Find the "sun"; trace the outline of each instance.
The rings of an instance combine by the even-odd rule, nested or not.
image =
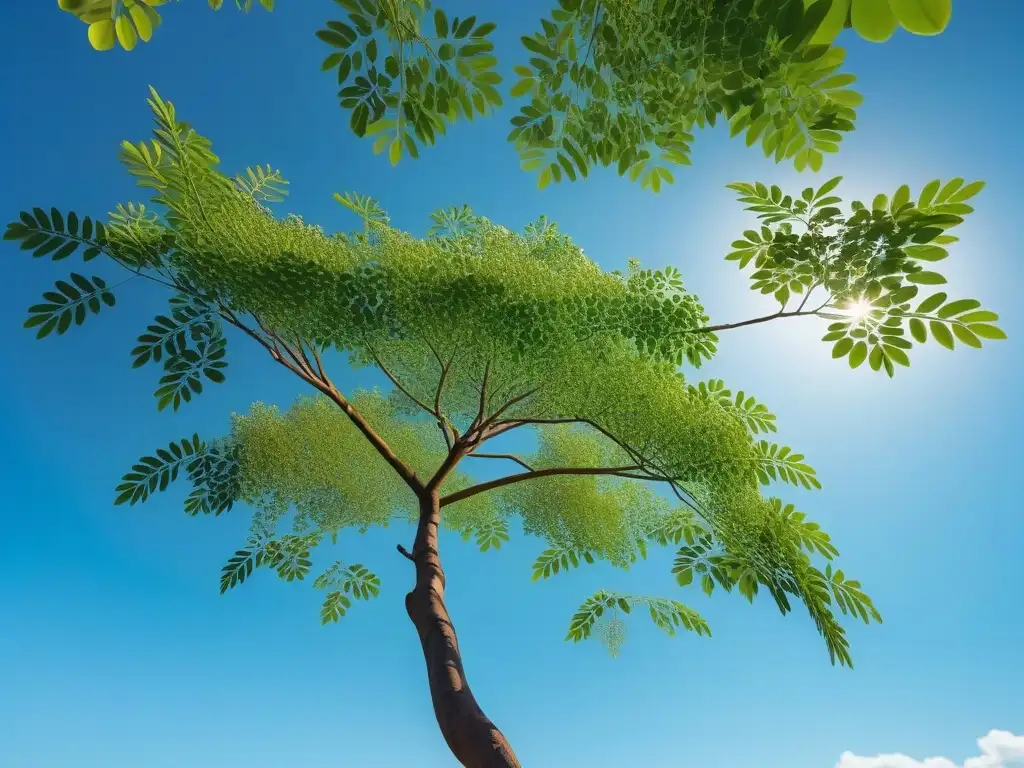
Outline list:
[[[848,304],[843,310],[843,313],[855,320],[860,320],[867,316],[874,308],[871,303],[865,299],[861,298]]]

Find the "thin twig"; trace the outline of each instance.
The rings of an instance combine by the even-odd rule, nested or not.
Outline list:
[[[392,383],[407,397],[419,407],[426,412],[430,414],[435,413],[432,409],[408,391],[383,363],[373,348],[367,344],[367,349],[369,350],[374,361]]]
[[[529,471],[535,471],[534,468],[518,457],[512,454],[471,453],[467,455],[471,458],[492,459],[503,459],[515,462]]]
[[[481,433],[485,433],[488,427],[492,424],[505,412],[510,408],[539,391],[539,386],[511,399],[499,408],[489,417],[481,423],[479,428]]]
[[[481,425],[486,415],[487,393],[490,374],[490,361],[488,360],[485,367],[480,389],[480,398],[478,414],[469,427],[466,434],[468,435]]]

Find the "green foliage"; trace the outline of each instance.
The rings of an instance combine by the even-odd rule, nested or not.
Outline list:
[[[952,12],[952,0],[833,0],[833,7],[829,14],[834,18],[820,36],[827,39],[837,33],[841,24],[841,19],[845,18],[845,25],[851,27],[863,38],[873,42],[883,42],[889,39],[898,27],[918,35],[933,35],[941,33],[949,22]]]
[[[751,290],[773,295],[780,305],[779,315],[813,314],[832,321],[823,340],[832,344],[832,357],[845,358],[853,369],[867,361],[871,369],[893,375],[897,366],[909,366],[913,342],[926,343],[929,333],[940,345],[953,349],[955,339],[968,346],[980,347],[983,340],[1005,339],[1003,331],[993,324],[999,316],[981,308],[981,303],[973,299],[950,300],[942,291],[918,301],[921,287],[946,284],[946,278],[930,266],[949,257],[947,247],[959,239],[948,233],[975,210],[968,203],[985,185],[979,181],[966,184],[962,178],[928,183],[915,201],[907,184],[890,196],[878,193],[869,205],[853,200],[849,216],[836,206],[843,201],[833,194],[841,179],[837,176],[816,189],[808,187],[798,196],[785,195],[779,187],[747,183],[729,184],[763,223],[759,230],[749,230],[732,245],[735,250],[726,257],[742,267],[753,266]],[[823,300],[814,309],[804,310],[815,291]],[[788,307],[800,297],[795,310]]]
[[[49,255],[52,260],[59,261],[71,255],[82,245],[86,245],[82,259],[87,262],[99,255],[106,238],[106,231],[103,224],[86,216],[80,220],[75,212],[69,212],[66,218],[57,208],[52,208],[48,216],[41,208],[34,208],[32,212],[21,212],[20,221],[9,223],[3,239],[19,241],[22,250],[32,250],[35,258]]]
[[[690,393],[716,403],[721,407],[737,416],[747,427],[754,436],[760,433],[774,432],[778,429],[775,424],[776,415],[768,411],[767,407],[757,402],[753,396],[746,395],[742,390],[735,393],[734,399],[731,390],[727,389],[723,381],[718,379],[712,379],[689,387]]]
[[[117,44],[127,51],[133,50],[139,41],[149,42],[155,28],[162,23],[162,18],[155,9],[165,4],[168,0],[58,0],[59,8],[73,15],[88,26],[88,39],[94,49],[100,51],[110,50]],[[254,4],[254,0],[235,0],[236,6],[247,13]],[[260,5],[270,12],[274,7],[274,0],[259,0]],[[219,10],[224,0],[207,0],[213,10]]]
[[[266,566],[274,569],[284,581],[304,580],[312,565],[309,551],[321,543],[323,537],[317,533],[302,535],[285,535],[278,539],[273,538],[273,526],[260,521],[254,527],[245,549],[237,551],[222,569],[220,583],[220,594],[245,582],[258,567]],[[338,621],[352,605],[351,599],[368,600],[377,597],[380,591],[380,579],[364,565],[358,563],[344,566],[341,561],[336,561],[312,582],[315,589],[327,592],[321,608],[321,622],[325,624]]]
[[[523,169],[538,173],[538,186],[586,177],[595,165],[611,166],[653,192],[674,181],[671,166],[689,165],[693,130],[727,120],[732,137],[742,134],[748,146],[759,143],[767,157],[819,171],[825,154],[837,152],[843,134],[852,131],[860,95],[849,88],[855,76],[839,72],[845,53],[831,45],[845,25],[870,41],[883,42],[900,26],[918,35],[942,33],[951,17],[951,0],[560,0],[537,32],[520,38],[528,61],[513,68],[518,78],[509,95],[523,101],[508,138],[518,149]],[[503,103],[491,37],[496,25],[473,16],[452,18],[429,0],[336,0],[347,16],[329,21],[315,35],[331,49],[321,67],[337,77],[339,105],[348,112],[350,128],[358,137],[372,137],[374,154],[386,153],[392,165],[434,143],[456,120],[484,116]],[[93,48],[133,48],[139,38],[147,42],[161,18],[155,9],[167,0],[59,0],[60,7],[87,23]],[[235,0],[240,10],[249,11],[254,0]],[[223,0],[209,0],[210,7],[219,9]],[[274,0],[259,0],[270,11]]]
[[[841,569],[833,571],[832,565],[828,565],[825,570],[824,577],[828,584],[837,605],[845,616],[848,613],[860,618],[867,625],[872,621],[881,622],[881,616],[873,606],[870,600],[862,590],[859,581],[846,579]]]
[[[499,550],[502,543],[510,540],[507,521],[503,517],[481,523],[476,529],[469,528],[464,534],[464,539],[468,539],[471,535],[475,536],[476,543],[482,553],[490,549]]]
[[[321,620],[323,624],[338,621],[352,605],[347,595],[351,594],[356,600],[368,600],[378,596],[380,587],[379,578],[362,564],[353,564],[343,568],[341,561],[337,561],[315,580],[314,587],[320,590],[334,589],[325,596],[321,612]]]
[[[238,174],[235,178],[237,186],[255,200],[270,203],[281,202],[287,195],[286,187],[289,182],[283,178],[280,172],[268,166],[264,167],[246,168],[244,174]]]
[[[185,512],[190,515],[211,514],[219,515],[231,509],[235,501],[240,498],[240,470],[235,449],[224,441],[203,442],[196,433],[192,438],[169,443],[168,447],[157,449],[155,455],[142,457],[124,477],[116,489],[115,505],[127,502],[131,505],[146,501],[153,492],[165,490],[171,482],[176,481],[183,466],[193,487],[185,503]]]
[[[515,67],[520,79],[511,92],[528,100],[514,119],[510,140],[516,143],[524,170],[538,171],[538,186],[586,175],[594,165],[615,166],[619,173],[656,192],[674,179],[668,165],[689,165],[693,130],[727,119],[733,136],[743,133],[749,146],[759,141],[766,156],[792,161],[798,169],[820,169],[824,153],[836,151],[842,133],[852,130],[860,95],[848,88],[854,76],[837,73],[845,57],[842,49],[808,43],[830,7],[828,0],[804,8],[800,2],[733,0],[713,4],[700,0],[562,0],[538,33],[521,40],[530,54],[529,65]]]
[[[689,509],[676,509],[659,516],[647,532],[648,538],[661,546],[678,545],[683,541],[692,546],[698,537],[703,534],[705,530],[699,523],[693,511]]]
[[[76,273],[71,273],[69,282],[58,280],[55,284],[56,291],[48,291],[42,295],[47,303],[36,304],[29,308],[30,317],[24,323],[24,328],[37,328],[37,338],[43,338],[55,330],[58,335],[64,334],[72,324],[81,325],[89,312],[95,314],[99,312],[103,304],[111,308],[115,303],[115,298],[102,278],[94,276],[90,279]]]
[[[587,550],[580,551],[564,548],[556,547],[547,549],[538,557],[533,566],[533,581],[543,578],[548,578],[562,570],[579,567],[581,561],[591,564],[595,563],[595,556]]]
[[[758,478],[762,484],[767,485],[777,479],[795,485],[799,485],[807,489],[820,489],[821,485],[817,479],[815,470],[803,461],[804,455],[792,452],[789,447],[780,446],[761,439],[755,445],[758,456],[757,469]]]
[[[497,62],[489,36],[497,26],[491,22],[478,23],[475,16],[449,19],[440,7],[431,11],[431,0],[401,0],[392,3],[375,0],[335,0],[348,14],[345,20],[330,21],[315,35],[332,49],[321,69],[336,72],[341,107],[350,112],[350,128],[358,137],[373,137],[373,153],[387,152],[391,165],[397,164],[405,152],[416,159],[420,146],[431,146],[457,119],[485,115],[503,103],[497,87],[503,79],[495,70]]]
[[[818,524],[807,520],[805,513],[797,512],[792,504],[783,505],[782,501],[778,499],[771,499],[771,503],[780,514],[786,524],[798,539],[802,548],[810,554],[819,554],[829,560],[838,556],[838,551],[832,543],[829,535],[822,530]]]
[[[534,565],[535,577],[538,568],[555,573],[569,564],[562,562],[563,556],[575,565],[575,558],[601,558],[618,567],[628,567],[636,558],[648,531],[671,509],[671,504],[643,484],[623,477],[591,476],[555,476],[538,479],[504,489],[500,496],[501,504],[521,515],[525,533],[540,536],[555,546],[551,562],[542,565],[540,560]],[[615,445],[592,430],[561,426],[543,428],[539,433],[539,449],[527,462],[534,467],[583,467],[618,466],[629,463]]]
[[[311,567],[310,552],[323,541],[320,532],[303,535],[284,535],[278,539],[274,539],[274,526],[263,517],[256,520],[246,548],[236,552],[222,569],[220,583],[220,594],[245,582],[258,567],[266,566],[274,569],[284,581],[304,580]],[[321,620],[323,624],[338,621],[352,605],[351,599],[368,600],[378,596],[380,589],[380,579],[365,566],[357,563],[344,566],[341,561],[335,561],[328,569],[315,578],[313,585],[315,589],[327,592],[321,608]]]
[[[637,606],[646,605],[651,619],[657,627],[670,636],[674,636],[679,626],[700,636],[711,635],[710,628],[700,615],[680,602],[662,598],[626,595],[605,591],[598,591],[584,602],[572,617],[566,639],[578,642],[590,638],[596,633],[613,657],[617,655],[626,638],[625,625],[621,618],[622,614],[628,615]]]
[[[335,200],[359,216],[363,221],[367,232],[370,224],[381,224],[386,225],[389,221],[389,217],[376,200],[353,192],[347,192],[343,194],[334,193]]]
[[[284,178],[264,165],[233,177],[221,173],[210,142],[177,117],[174,107],[153,92],[154,140],[122,144],[121,159],[162,215],[134,202],[116,206],[106,226],[36,208],[8,227],[8,237],[33,250],[59,236],[53,254],[70,242],[96,250],[115,266],[171,290],[170,308],[147,328],[132,351],[134,365],[163,364],[158,406],[179,405],[201,390],[200,379],[222,380],[225,330],[233,328],[320,392],[283,411],[258,403],[233,419],[230,435],[216,441],[180,440],[139,460],[117,488],[117,503],[144,501],[185,473],[194,488],[185,503],[188,514],[221,514],[241,502],[255,510],[251,537],[222,570],[223,591],[243,582],[265,564],[286,580],[305,580],[313,565],[312,552],[327,535],[419,517],[416,484],[438,477],[442,525],[491,550],[508,540],[513,516],[545,546],[532,571],[537,580],[598,559],[624,569],[646,556],[649,544],[677,547],[673,570],[679,585],[738,592],[749,601],[765,590],[784,614],[802,601],[835,662],[851,665],[848,639],[833,610],[868,621],[880,616],[859,585],[830,563],[838,554],[829,537],[790,505],[762,495],[760,485],[778,481],[817,489],[819,480],[800,454],[760,437],[776,430],[774,415],[744,391],[734,393],[717,380],[689,385],[678,366],[697,366],[715,354],[719,331],[798,313],[830,317],[862,297],[872,305],[866,320],[842,316],[852,335],[879,313],[907,321],[926,318],[959,339],[1002,335],[976,303],[933,295],[912,312],[905,306],[928,279],[918,262],[941,259],[980,184],[932,182],[913,203],[907,187],[840,215],[835,179],[794,199],[761,184],[733,184],[764,225],[746,233],[730,258],[754,269],[755,286],[779,299],[781,311],[768,317],[714,327],[675,269],[645,269],[633,260],[625,273],[603,271],[544,217],[517,234],[462,207],[437,212],[429,235],[422,240],[392,227],[377,201],[352,193],[335,198],[359,217],[361,230],[330,235],[295,216],[277,217],[265,204],[283,196]],[[707,634],[701,617],[676,601],[600,592],[585,603],[571,623],[572,640],[599,634],[616,653],[626,637],[622,615],[643,602],[657,625],[671,634],[677,626]],[[524,472],[479,485],[451,457],[503,458],[478,450],[487,440],[514,429],[531,430],[537,449],[512,459]],[[364,566],[338,564],[314,581],[327,592],[320,617],[326,622],[341,618],[355,600],[375,596],[380,584]],[[393,390],[340,393],[323,367],[330,352],[343,352],[355,366],[374,366],[391,381]],[[865,330],[864,338],[888,361],[901,333]],[[828,294],[821,307],[804,310],[804,302],[815,289]],[[290,514],[292,531],[278,536],[277,529]],[[799,308],[788,312],[786,302],[802,292]]]

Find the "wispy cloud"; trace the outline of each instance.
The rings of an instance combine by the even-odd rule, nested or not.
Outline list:
[[[941,757],[933,757],[920,760],[901,754],[888,754],[871,757],[857,756],[849,752],[844,753],[834,768],[1009,768],[1013,766],[1024,765],[1024,737],[1006,731],[994,729],[977,741],[981,752],[980,756],[968,758],[961,766],[949,758]]]

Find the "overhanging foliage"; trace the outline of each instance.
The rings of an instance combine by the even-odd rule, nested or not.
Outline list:
[[[689,165],[694,130],[728,120],[731,134],[760,145],[766,156],[816,171],[853,126],[861,96],[850,88],[855,76],[838,71],[846,54],[833,44],[845,25],[870,41],[884,42],[900,26],[915,34],[933,35],[944,31],[952,13],[952,0],[560,0],[535,33],[521,38],[526,59],[514,67],[516,79],[508,94],[521,102],[508,138],[518,150],[523,169],[537,174],[538,186],[586,177],[595,166],[610,166],[654,192],[674,180],[672,167]],[[386,153],[393,165],[435,143],[455,121],[487,115],[502,105],[501,78],[491,38],[497,25],[474,17],[451,17],[429,0],[335,0],[345,14],[315,33],[331,50],[322,67],[336,76],[339,102],[356,136],[372,138],[374,153]],[[167,0],[59,0],[60,7],[89,24],[89,39],[96,49],[133,48],[138,40],[148,41],[161,19],[156,9]],[[239,8],[248,12],[254,0],[235,0]],[[259,0],[270,11],[274,0]],[[208,0],[218,10],[223,0]]]

